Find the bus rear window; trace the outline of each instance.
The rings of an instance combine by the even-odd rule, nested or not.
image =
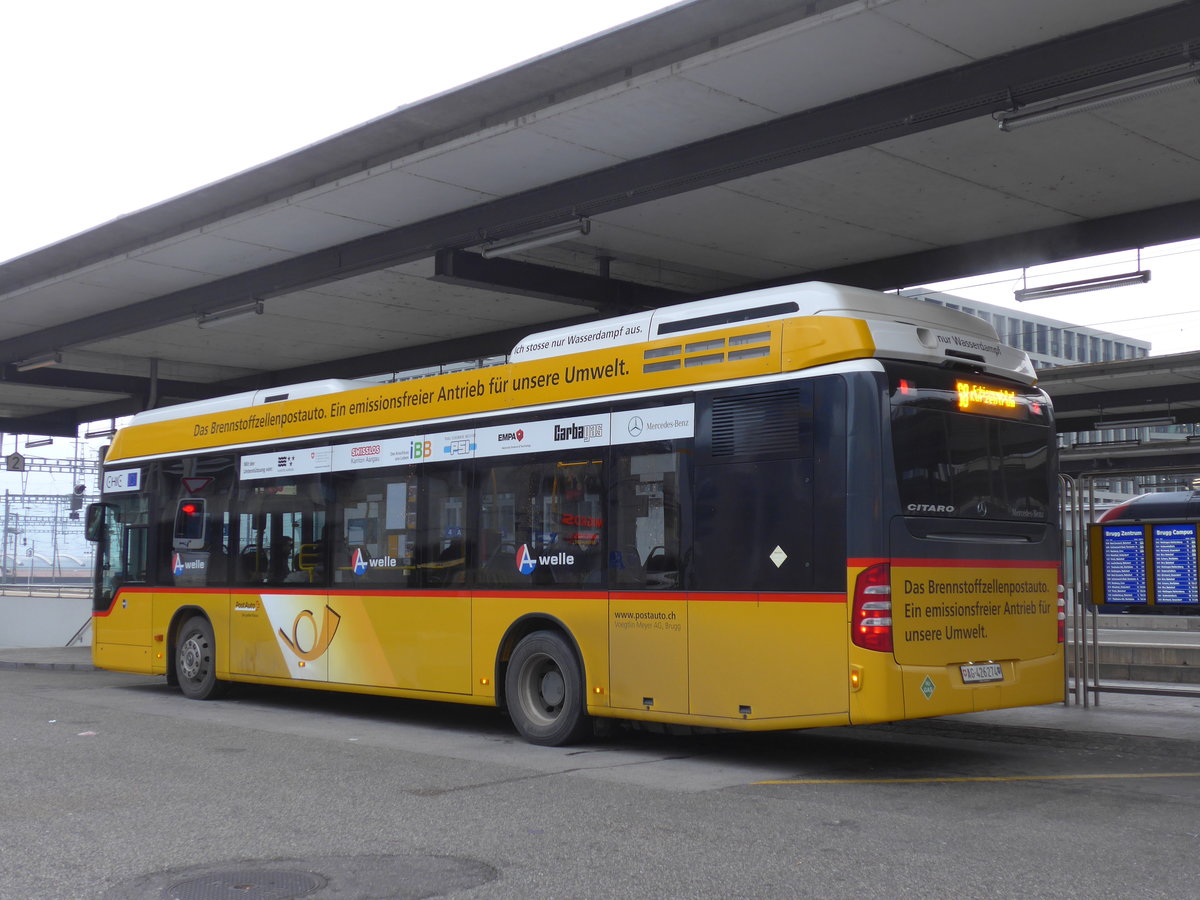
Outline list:
[[[892,409],[892,438],[901,506],[906,515],[952,516],[965,518],[1045,521],[1049,518],[1050,494],[1049,466],[1050,436],[1048,427],[1003,419],[947,412],[914,406],[895,405]]]

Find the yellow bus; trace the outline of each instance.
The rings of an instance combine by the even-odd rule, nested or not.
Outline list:
[[[520,734],[532,742],[557,745],[582,738],[596,716],[753,731],[878,722],[1060,700],[1063,632],[1052,411],[1025,354],[1004,345],[982,319],[921,301],[824,283],[807,283],[694,302],[531,335],[500,364],[385,383],[321,381],[144,411],[116,434],[103,466],[102,501],[88,509],[88,537],[98,542],[93,656],[99,668],[164,675],[189,698],[215,698],[236,681],[504,706]]]

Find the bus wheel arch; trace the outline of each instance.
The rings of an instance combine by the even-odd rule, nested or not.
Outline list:
[[[168,682],[178,686],[186,698],[202,700],[215,699],[225,694],[229,688],[229,683],[216,677],[216,645],[214,629],[207,615],[198,607],[186,607],[179,610],[174,617],[168,635]]]
[[[499,696],[519,733],[531,743],[558,746],[578,741],[590,733],[590,721],[586,713],[586,695],[582,656],[577,643],[566,627],[554,617],[532,615],[521,618],[511,626],[501,642],[496,661],[496,681]]]

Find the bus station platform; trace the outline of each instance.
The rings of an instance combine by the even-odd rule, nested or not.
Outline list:
[[[977,712],[947,717],[948,721],[1013,728],[1032,728],[1052,731],[1130,736],[1200,743],[1200,697],[1171,690],[1181,686],[1140,682],[1114,682],[1106,685],[1121,691],[1156,691],[1160,693],[1101,693],[1098,702],[1089,694],[1089,705],[1057,703],[1034,707]],[[87,646],[0,649],[0,669],[32,669],[92,672],[91,648]]]

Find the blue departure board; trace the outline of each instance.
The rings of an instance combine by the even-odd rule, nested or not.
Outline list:
[[[1197,524],[1154,524],[1152,528],[1153,567],[1155,580],[1155,604],[1194,604],[1199,603],[1197,567]]]
[[[1143,528],[1139,525],[1107,525],[1102,527],[1102,536],[1104,567],[1105,603],[1146,604],[1148,599],[1145,545]]]

